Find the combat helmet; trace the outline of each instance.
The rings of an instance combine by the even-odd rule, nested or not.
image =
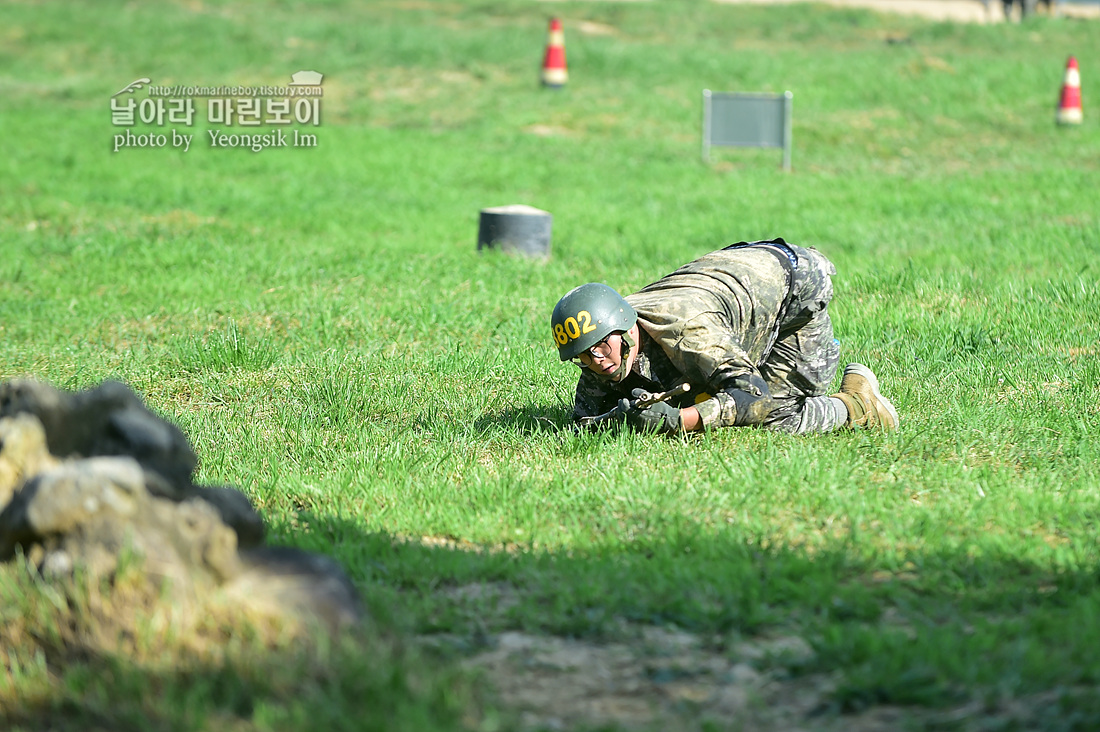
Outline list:
[[[561,360],[566,361],[575,358],[614,332],[625,332],[632,328],[637,321],[636,311],[619,293],[609,286],[598,283],[588,283],[571,290],[560,299],[553,311],[551,321],[552,334]]]

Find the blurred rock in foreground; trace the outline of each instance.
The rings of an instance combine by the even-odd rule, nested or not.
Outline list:
[[[79,570],[93,577],[110,577],[123,562],[138,561],[147,581],[178,615],[198,617],[207,604],[229,605],[263,615],[306,621],[334,630],[356,624],[363,613],[354,587],[338,563],[326,557],[290,548],[264,546],[264,522],[245,495],[232,487],[194,485],[191,478],[198,460],[182,430],[153,413],[128,386],[111,380],[84,392],[64,392],[42,382],[20,379],[0,383],[0,560],[7,561],[22,553],[47,577],[64,582]]]

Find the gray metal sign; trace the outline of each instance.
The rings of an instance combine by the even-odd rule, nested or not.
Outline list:
[[[704,105],[702,154],[704,162],[710,162],[710,147],[715,146],[777,147],[783,148],[783,169],[789,171],[791,167],[792,124],[791,117],[793,93],[789,91],[782,94],[748,93],[726,93],[703,90]]]

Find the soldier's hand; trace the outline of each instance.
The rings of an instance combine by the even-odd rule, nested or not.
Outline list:
[[[664,402],[658,402],[645,407],[630,406],[630,402],[624,399],[620,401],[619,409],[622,409],[627,424],[633,428],[645,432],[656,432],[664,434],[670,434],[680,431],[682,427],[680,409]],[[632,394],[635,401],[646,393],[643,389],[635,389]]]

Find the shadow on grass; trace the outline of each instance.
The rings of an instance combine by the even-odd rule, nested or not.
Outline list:
[[[543,405],[533,404],[522,408],[510,408],[494,414],[483,416],[475,422],[475,427],[479,432],[490,430],[505,430],[527,436],[540,433],[569,431],[572,424],[572,409],[563,407],[547,407]]]
[[[677,628],[697,635],[719,652],[746,638],[786,632],[808,640],[813,654],[784,664],[782,675],[829,674],[841,679],[818,713],[844,714],[880,705],[911,705],[933,708],[1024,698],[1038,700],[1028,714],[1044,719],[1042,729],[1086,729],[1075,722],[1100,712],[1100,664],[1093,649],[1100,647],[1100,583],[1095,565],[1070,572],[1018,559],[991,546],[915,556],[901,568],[859,557],[842,543],[813,555],[783,547],[761,548],[731,531],[717,535],[686,526],[665,533],[665,540],[554,554],[517,546],[474,546],[450,539],[431,546],[363,532],[351,522],[313,515],[333,541],[327,547],[352,573],[373,614],[404,637],[446,635],[460,657],[492,646],[496,635],[509,631],[604,642],[621,640],[624,624]]]
[[[476,546],[451,539],[432,546],[363,531],[354,521],[302,513],[295,544],[333,556],[350,572],[373,619],[364,634],[321,646],[284,643],[275,647],[225,629],[217,662],[181,647],[145,647],[140,657],[58,642],[46,625],[55,621],[33,603],[24,608],[21,634],[6,633],[7,690],[0,678],[0,725],[9,730],[205,730],[209,729],[444,730],[477,728],[500,713],[485,707],[475,676],[459,667],[460,660],[490,648],[508,631],[602,643],[624,640],[624,626],[671,628],[697,635],[714,654],[730,653],[741,639],[779,633],[805,638],[813,653],[776,662],[767,670],[773,679],[825,675],[839,680],[812,714],[820,720],[884,705],[926,709],[1000,709],[1007,700],[1025,700],[1012,729],[1083,730],[1099,716],[1100,583],[1094,566],[1061,572],[994,551],[926,554],[901,568],[858,558],[842,544],[811,555],[781,547],[761,548],[731,532],[715,535],[687,526],[665,532],[663,540],[552,554],[518,546]],[[449,639],[435,650],[421,650],[417,644],[432,637]]]

